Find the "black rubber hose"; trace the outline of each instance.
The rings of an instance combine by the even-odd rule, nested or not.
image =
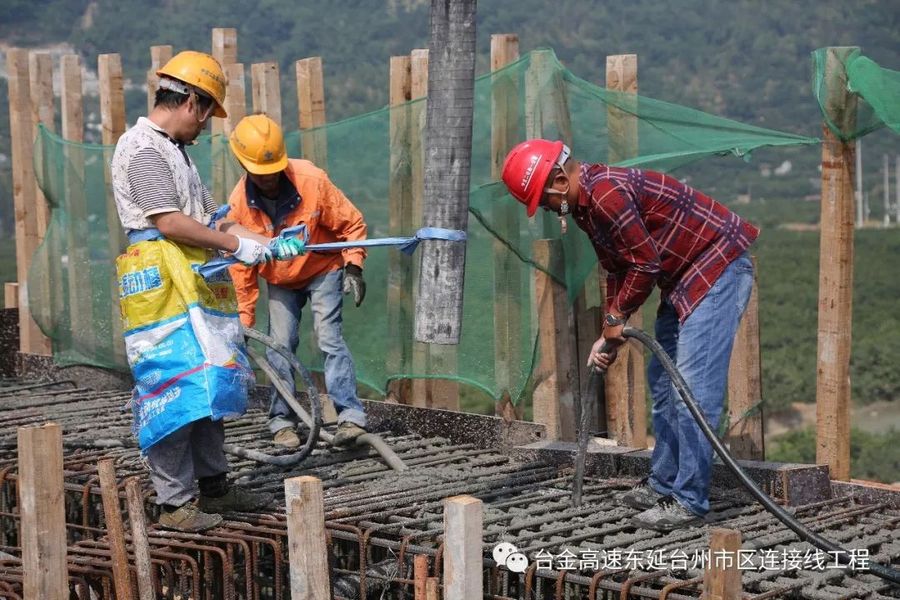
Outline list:
[[[299,374],[307,388],[311,412],[311,423],[306,423],[311,429],[304,445],[298,452],[284,455],[273,455],[231,444],[225,444],[225,451],[233,455],[263,463],[283,467],[296,465],[310,455],[316,446],[322,426],[322,410],[318,392],[310,373],[289,350],[270,337],[251,328],[244,328],[243,333],[247,338],[254,339],[276,352],[288,361],[292,371]],[[248,353],[272,381],[278,392],[299,416],[297,403],[290,393],[290,387],[274,369],[265,357],[248,346]]]
[[[578,420],[577,439],[578,449],[576,453],[572,500],[574,507],[580,507],[582,503],[582,493],[587,447],[589,440],[589,424],[591,413],[587,404],[582,398],[580,394],[576,394],[574,403],[577,422]],[[604,373],[592,365],[586,391],[584,398],[589,400],[598,398]],[[604,354],[609,348],[605,343],[599,351]],[[605,410],[605,402],[598,405],[598,410]]]
[[[671,358],[658,342],[644,331],[631,327],[625,327],[623,337],[637,339],[655,355],[669,375],[676,389],[702,431],[726,466],[734,473],[746,488],[765,508],[786,526],[797,534],[800,539],[813,545],[824,551],[835,553],[835,558],[848,556],[848,552],[836,544],[809,530],[759,488],[753,480],[747,475],[721,442],[698,407],[692,393]],[[894,568],[869,561],[868,568],[859,572],[867,572],[894,583],[900,583],[900,572]],[[599,370],[592,370],[589,386],[594,385],[598,386],[603,377]]]

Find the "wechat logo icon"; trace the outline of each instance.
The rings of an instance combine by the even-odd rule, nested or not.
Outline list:
[[[528,566],[528,559],[523,553],[519,552],[516,546],[508,542],[499,542],[493,549],[493,558],[497,566],[504,566],[514,573],[524,573]]]

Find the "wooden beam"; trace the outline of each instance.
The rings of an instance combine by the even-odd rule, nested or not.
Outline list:
[[[519,261],[509,250],[509,246],[519,247],[521,207],[512,202],[496,202],[493,207],[493,221],[500,239],[493,240],[494,341],[495,379],[501,396],[512,394],[512,387],[521,371],[520,365],[523,345],[521,333],[521,314],[522,272]],[[514,73],[494,74],[491,81],[491,158],[492,180],[500,180],[503,162],[510,149],[518,142],[519,102],[518,75]],[[514,34],[493,34],[491,38],[491,71],[496,72],[519,58],[518,36]]]
[[[211,193],[218,204],[225,204],[234,185],[229,185],[228,165],[231,161],[230,152],[225,134],[227,127],[226,119],[211,118],[211,154],[212,182]],[[225,70],[228,65],[237,64],[237,30],[233,28],[212,28],[212,55]],[[228,113],[227,107],[229,103],[228,94],[231,89],[230,85],[226,84],[224,104]],[[228,76],[226,71],[226,82]]]
[[[735,458],[761,461],[765,459],[764,444],[764,420],[761,387],[761,372],[760,339],[758,312],[758,273],[756,257],[753,257],[754,277],[750,300],[741,320],[736,336],[729,369],[728,388],[729,427],[727,436],[729,447]]]
[[[253,111],[264,113],[280,125],[282,121],[279,71],[277,63],[269,62],[267,63],[254,63],[251,67],[252,91],[252,101]]]
[[[425,600],[439,600],[440,579],[437,577],[430,577],[426,580],[425,593]]]
[[[62,138],[75,143],[65,145],[65,185],[69,218],[66,224],[66,241],[69,259],[66,265],[69,303],[67,310],[69,318],[73,347],[87,355],[93,353],[95,347],[93,322],[92,289],[84,284],[85,273],[90,273],[91,264],[88,252],[87,217],[88,213],[84,182],[84,171],[85,153],[80,145],[84,140],[84,113],[82,67],[79,55],[66,55],[61,58],[61,88]]]
[[[144,502],[138,477],[130,477],[126,482],[125,486],[129,518],[131,527],[132,544],[135,557],[136,580],[139,593],[139,600],[156,600],[154,581],[154,576],[145,519]]]
[[[98,472],[107,531],[107,537],[110,548],[114,583],[117,599],[126,600],[131,600],[131,581],[124,535],[124,530],[118,491],[114,459],[109,458],[98,461]]]
[[[609,369],[605,381],[607,413],[607,429],[621,446],[640,448],[647,447],[647,434],[645,370],[643,346],[635,340],[629,340],[624,348],[620,349],[618,359]],[[618,105],[607,105],[608,149],[608,163],[615,163],[637,156],[639,152],[638,121],[635,115],[638,89],[637,69],[638,63],[637,54],[607,56],[606,66],[606,87],[609,91],[621,93],[612,96],[612,101]],[[642,311],[638,310],[629,317],[629,325],[639,328],[643,325]],[[605,271],[600,277],[606,278]]]
[[[223,134],[230,135],[237,123],[246,116],[246,93],[245,70],[244,65],[239,63],[226,65],[224,68],[228,83],[225,103],[225,108],[228,115],[224,120],[224,125]]]
[[[829,465],[831,478],[845,481],[850,479],[850,372],[854,235],[853,224],[853,178],[855,144],[842,142],[827,126],[823,126],[822,165],[822,193],[820,227],[820,262],[818,317],[817,383],[817,463]],[[854,48],[827,48],[825,71],[826,90],[825,109],[830,120],[846,131],[855,126],[857,107],[856,95],[847,90],[844,60]]]
[[[19,290],[17,282],[6,282],[4,285],[4,306],[8,309],[14,309],[19,307]]]
[[[444,600],[467,600],[483,597],[483,557],[482,548],[483,502],[476,498],[464,495],[448,498],[444,504],[444,553],[443,558]]]
[[[17,483],[21,524],[21,538],[23,577],[23,599],[28,600],[68,600],[69,596],[66,554],[67,549],[63,483],[63,466],[62,433],[59,425],[51,423],[42,426],[19,428],[17,441],[18,455],[18,479]]]
[[[427,100],[428,74],[428,49],[414,49],[410,56],[411,81],[410,94],[413,101],[423,99],[419,102],[414,102],[411,107],[409,140],[410,144],[411,179],[412,191],[412,207],[411,214],[413,231],[423,226],[424,187],[424,137]],[[431,381],[419,378],[412,381],[412,402],[416,407],[432,407],[431,388]],[[428,345],[413,339],[413,373],[418,374],[426,374],[430,371]],[[414,306],[419,293],[420,261],[414,260],[413,264],[412,303],[414,327]]]
[[[113,152],[112,148],[126,129],[122,64],[120,54],[100,54],[98,58],[98,69],[102,140],[103,144],[111,148],[104,153],[104,164],[110,164]],[[109,172],[105,170],[107,181],[106,219],[109,236],[108,244],[111,262],[121,254],[128,244],[118,216],[113,195]],[[118,284],[114,269],[112,269],[110,284],[111,303],[110,308],[110,343],[113,348],[116,361],[121,367],[126,365],[121,317],[118,302]]]
[[[408,104],[412,96],[411,58],[407,56],[393,56],[390,61],[389,121],[390,137],[389,190],[389,236],[409,235],[415,229],[412,217],[412,188],[410,154],[410,126],[411,110]],[[390,252],[388,258],[388,273],[387,308],[388,330],[397,333],[390,337],[386,358],[386,364],[389,375],[406,372],[412,363],[412,324],[414,315],[413,296],[413,258],[399,252]],[[412,403],[412,381],[407,379],[388,382],[388,396],[402,404]]]
[[[150,48],[151,60],[151,65],[146,75],[147,97],[147,113],[149,114],[153,109],[155,101],[155,96],[159,83],[159,78],[156,73],[160,69],[173,57],[173,49],[171,45],[157,45]]]
[[[33,275],[30,279],[28,290],[29,296],[38,300],[29,304],[29,311],[34,315],[39,312],[39,321],[46,324],[56,321],[65,311],[64,299],[60,289],[54,283],[62,280],[61,265],[60,261],[54,259],[62,254],[59,244],[54,238],[46,239],[50,221],[50,207],[40,187],[35,185],[35,204],[32,209],[36,218],[37,238],[39,244],[47,242],[44,251],[32,255],[32,261],[41,261],[38,265],[33,264]],[[32,109],[31,122],[33,127],[32,140],[38,139],[40,124],[52,132],[56,132],[55,117],[55,100],[53,88],[53,67],[51,54],[42,52],[30,52],[29,57],[29,83]],[[32,353],[50,356],[52,350],[50,340],[42,335],[37,339],[38,345],[32,345]],[[45,170],[42,154],[34,156],[37,169]],[[59,340],[65,334],[61,332]]]
[[[102,140],[103,145],[115,145],[121,135],[125,132],[126,126],[122,64],[120,54],[100,54],[98,58],[98,72],[100,91],[101,124]]]
[[[426,600],[426,584],[428,577],[428,556],[420,554],[415,556],[414,561],[414,600]]]
[[[212,56],[223,66],[237,63],[238,48],[237,43],[237,28],[212,28]]]
[[[38,249],[39,239],[36,205],[37,191],[33,159],[33,132],[28,51],[14,48],[7,51],[6,66],[8,77],[8,90],[13,191],[15,220],[16,260],[17,281],[20,285],[19,316],[20,350],[26,353],[49,354],[49,344],[33,319],[28,308],[28,297],[27,282],[33,254]]]
[[[429,394],[432,408],[456,411],[460,411],[459,384],[457,380],[436,378],[430,380],[430,390]],[[458,372],[458,345],[434,345],[429,350],[429,369],[432,374],[438,376],[442,375],[455,376]]]
[[[705,570],[703,585],[703,599],[708,600],[740,600],[742,596],[742,573],[740,569],[739,552],[741,545],[741,531],[719,528],[710,529],[710,551],[709,562]]]
[[[245,69],[242,63],[224,65],[227,82],[227,90],[225,102],[225,108],[228,116],[223,120],[224,124],[223,133],[225,137],[230,136],[235,127],[246,115],[246,92]],[[229,195],[239,180],[243,176],[244,171],[239,162],[230,158],[224,161],[225,169],[225,178],[224,188]],[[230,155],[230,148],[223,148],[222,151]]]
[[[328,600],[331,596],[328,567],[328,549],[326,543],[326,538],[322,484],[318,478],[307,476],[288,478],[284,482],[288,530],[291,597],[297,600]]]
[[[540,363],[537,367],[535,377],[536,384],[533,394],[533,420],[546,426],[547,438],[574,441],[576,428],[574,409],[574,397],[577,374],[572,314],[570,310],[565,286],[554,280],[549,273],[563,273],[563,249],[561,240],[536,240],[533,244],[532,256],[538,268],[534,270],[537,314]]]
[[[301,148],[303,158],[311,161],[322,168],[327,170],[327,136],[324,130],[309,132],[303,130],[321,127],[326,124],[323,69],[321,57],[311,57],[297,61],[295,66],[298,103],[298,121],[301,132]]]

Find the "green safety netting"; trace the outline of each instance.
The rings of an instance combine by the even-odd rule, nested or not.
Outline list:
[[[509,144],[535,136],[567,139],[576,158],[669,170],[709,156],[730,154],[745,157],[758,147],[818,143],[815,139],[750,126],[681,106],[623,93],[611,92],[576,77],[558,62],[551,50],[539,50],[476,82],[469,224],[462,337],[455,352],[433,352],[413,342],[414,274],[419,255],[408,257],[393,249],[371,249],[364,269],[369,291],[361,308],[345,305],[344,329],[361,381],[381,392],[392,378],[448,376],[480,389],[497,399],[507,390],[515,401],[523,396],[536,356],[537,322],[534,316],[534,264],[531,250],[536,239],[561,237],[566,259],[545,269],[575,297],[589,275],[595,284],[585,287],[588,306],[598,306],[596,259],[585,237],[574,226],[562,237],[557,219],[542,214],[531,220],[492,175],[492,164],[503,160],[502,151],[492,152],[492,119],[504,131]],[[42,128],[36,142],[35,161],[40,186],[53,208],[49,231],[33,262],[28,282],[31,312],[45,334],[52,338],[55,361],[64,364],[83,363],[125,370],[113,291],[113,260],[121,239],[108,183],[111,147],[70,143]],[[421,225],[421,214],[408,206],[422,183],[418,174],[423,155],[424,101],[419,100],[287,136],[289,154],[314,158],[365,215],[371,237],[410,235]],[[221,203],[240,174],[222,136],[204,136],[189,151]],[[302,324],[300,357],[309,367],[320,368],[323,360],[315,349],[309,313]],[[265,294],[260,301],[260,327],[265,329]],[[391,216],[391,205],[405,202]]]
[[[813,90],[826,124],[837,137],[844,141],[854,140],[885,126],[900,134],[900,72],[884,68],[862,54],[858,48],[834,48],[830,54],[844,69],[826,69],[829,53],[828,47],[813,51]],[[842,118],[838,124],[827,107],[828,89],[834,85],[846,85],[847,90],[857,95],[855,118]]]

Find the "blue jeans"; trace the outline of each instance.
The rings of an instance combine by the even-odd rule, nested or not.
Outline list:
[[[295,353],[299,342],[299,326],[303,307],[310,301],[313,318],[313,325],[319,348],[324,356],[324,371],[326,387],[338,413],[338,423],[349,421],[361,426],[366,426],[366,417],[363,406],[356,394],[356,380],[354,364],[342,334],[343,270],[335,270],[314,279],[304,289],[289,289],[272,284],[268,284],[269,302],[269,335]],[[268,427],[272,433],[295,424],[295,413],[272,387]],[[294,378],[287,361],[273,350],[267,350],[267,357],[274,368],[290,385],[294,391]]]
[[[658,341],[672,358],[713,430],[717,430],[723,407],[733,343],[740,320],[749,300],[753,282],[753,264],[746,252],[727,267],[700,303],[681,325],[672,304],[666,300],[661,302],[655,325],[655,334]],[[648,364],[648,378],[653,399],[652,420],[656,440],[652,455],[649,485],[659,493],[673,496],[682,506],[703,517],[709,510],[708,500],[713,454],[713,449],[675,389],[668,375],[654,355]]]

